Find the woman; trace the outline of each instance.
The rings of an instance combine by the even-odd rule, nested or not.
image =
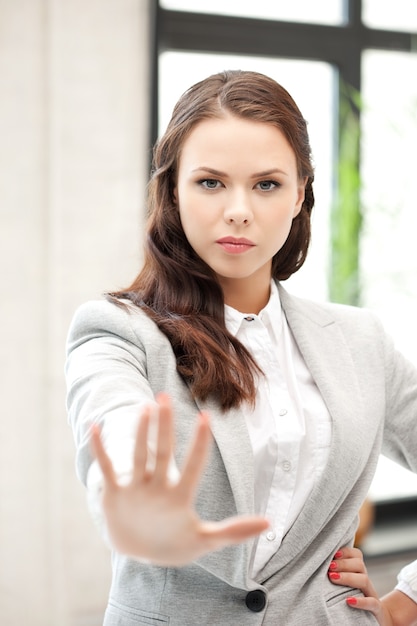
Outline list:
[[[313,173],[306,123],[290,95],[272,79],[257,73],[235,71],[211,76],[188,90],[177,103],[168,128],[156,147],[149,193],[149,215],[143,268],[131,286],[99,302],[88,303],[77,311],[69,334],[67,368],[69,417],[76,437],[78,475],[87,486],[91,506],[113,550],[113,580],[104,626],[143,624],[308,625],[377,623],[368,612],[353,612],[344,600],[353,590],[335,588],[326,573],[338,547],[351,544],[357,524],[357,511],[366,496],[383,443],[386,455],[417,471],[417,371],[392,346],[373,314],[344,306],[317,304],[290,296],[280,284],[303,265],[310,240],[310,217],[314,202]],[[95,461],[89,444],[92,432]]]

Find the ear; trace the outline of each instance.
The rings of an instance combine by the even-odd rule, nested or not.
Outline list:
[[[172,198],[175,205],[179,205],[178,204],[177,187],[175,186],[172,191]]]
[[[293,217],[294,218],[300,213],[302,205],[304,201],[305,197],[305,190],[308,178],[309,177],[305,177],[301,179],[300,178],[297,190],[297,198],[296,203],[294,208]]]

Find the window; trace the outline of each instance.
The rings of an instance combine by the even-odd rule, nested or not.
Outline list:
[[[212,0],[208,3],[198,3],[193,0],[161,0],[162,8],[184,11],[211,13],[241,17],[249,17],[260,19],[279,20],[310,23],[339,24],[344,21],[344,0],[322,0],[318,2],[307,2],[303,0],[292,0],[292,2],[279,2],[272,0],[258,0],[254,2],[250,0]]]
[[[414,252],[417,227],[417,214],[415,200],[415,181],[417,134],[417,84],[411,77],[417,76],[417,56],[403,53],[371,50],[364,53],[363,64],[362,164],[364,182],[362,200],[364,219],[362,242],[361,274],[363,285],[363,304],[377,311],[396,339],[401,350],[417,363],[417,345],[410,340],[414,333],[409,334],[417,318],[417,256]]]
[[[414,328],[417,317],[417,256],[415,252],[415,235],[417,231],[417,216],[415,198],[415,179],[417,135],[417,84],[411,77],[417,76],[417,55],[408,53],[376,50],[368,50],[363,53],[362,68],[363,75],[362,150],[363,193],[362,198],[364,221],[361,243],[361,262],[362,304],[376,311],[401,351],[417,364],[417,342]],[[379,468],[370,494],[376,499],[386,500],[400,495],[404,497],[417,494],[417,476],[405,470],[399,470],[397,465],[381,457]]]
[[[412,0],[396,0],[394,3],[386,0],[363,0],[363,21],[366,26],[379,29],[417,32],[417,3]]]

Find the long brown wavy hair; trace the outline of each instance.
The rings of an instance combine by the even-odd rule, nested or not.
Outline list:
[[[108,295],[113,299],[127,299],[145,311],[169,339],[176,357],[177,370],[187,383],[194,397],[203,401],[213,394],[223,410],[238,406],[244,401],[254,404],[256,392],[256,378],[262,372],[244,346],[226,330],[224,318],[224,299],[221,287],[214,272],[194,251],[185,236],[173,194],[182,146],[192,129],[202,120],[224,117],[226,112],[238,117],[273,125],[283,133],[295,153],[299,179],[307,179],[304,201],[300,212],[293,220],[289,235],[285,243],[272,259],[272,276],[279,280],[285,280],[301,267],[305,259],[310,240],[310,217],[314,202],[312,185],[314,176],[309,139],[305,120],[291,96],[283,87],[267,76],[255,72],[241,71],[227,71],[211,76],[188,89],[177,102],[165,133],[154,148],[152,174],[149,186],[149,214],[146,233],[144,266],[130,287]]]

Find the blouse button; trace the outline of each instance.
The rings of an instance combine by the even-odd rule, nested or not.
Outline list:
[[[272,542],[273,541],[274,541],[276,537],[276,533],[273,531],[269,531],[266,535],[267,540]]]
[[[285,416],[288,412],[288,410],[284,408],[281,408],[279,411],[279,416]]]
[[[292,466],[291,462],[287,460],[284,460],[282,464],[282,468],[285,472],[289,472],[291,470]]]

